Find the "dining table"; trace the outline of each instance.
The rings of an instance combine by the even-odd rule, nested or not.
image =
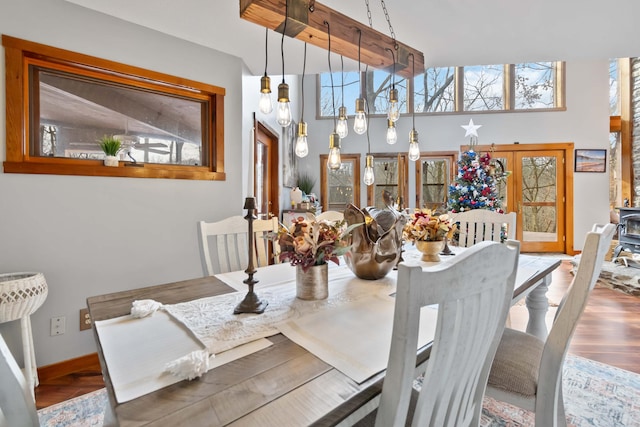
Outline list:
[[[381,393],[389,347],[393,313],[393,293],[398,272],[394,269],[383,279],[372,281],[360,280],[343,264],[329,268],[329,298],[325,301],[300,301],[295,298],[295,268],[285,263],[258,268],[254,276],[256,294],[269,302],[264,314],[233,314],[233,307],[247,292],[245,272],[239,271],[89,297],[87,302],[110,406],[107,411],[121,427],[140,426],[305,426],[350,425],[367,406],[372,406]],[[553,272],[561,263],[561,259],[545,256],[520,254],[512,305],[524,298],[530,315],[526,331],[543,339],[546,335],[545,316],[548,309],[546,294]],[[416,366],[428,364],[437,310],[424,312]],[[207,371],[185,380],[185,366],[201,366],[190,358],[191,353],[209,355]],[[139,317],[131,315],[136,304],[157,308]],[[421,262],[414,254],[408,253],[404,262]],[[442,263],[454,262],[455,256],[443,257]]]

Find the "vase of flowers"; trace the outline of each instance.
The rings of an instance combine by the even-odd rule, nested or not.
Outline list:
[[[309,220],[301,216],[293,220],[292,225],[288,228],[281,226],[278,232],[270,236],[274,240],[280,245],[281,252],[279,256],[281,261],[289,261],[291,265],[296,267],[296,294],[298,298],[307,300],[324,299],[328,297],[328,281],[327,262],[340,263],[339,256],[343,255],[350,247],[350,233],[355,227],[347,227],[345,221],[321,221]]]
[[[444,248],[445,239],[451,238],[457,226],[447,214],[439,214],[428,209],[416,209],[414,213],[410,215],[410,219],[404,228],[403,235],[405,240],[413,242],[416,247],[422,254],[422,261],[435,262],[440,261],[438,253]]]

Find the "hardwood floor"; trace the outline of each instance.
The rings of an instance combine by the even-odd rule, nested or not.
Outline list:
[[[596,287],[590,297],[588,304],[575,332],[569,351],[570,353],[611,365],[640,374],[640,299],[617,291]],[[36,389],[36,406],[42,408],[102,388],[104,385],[96,356],[95,362],[84,366],[77,372],[52,378],[41,378],[40,384]],[[562,265],[553,273],[553,280],[547,295],[551,302],[559,302],[572,279],[569,261],[563,261]],[[512,327],[523,330],[527,320],[526,307],[514,307],[511,313]],[[552,309],[546,319],[549,325],[553,318]]]

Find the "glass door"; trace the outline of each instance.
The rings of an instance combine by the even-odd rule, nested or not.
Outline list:
[[[517,233],[519,239],[522,243],[522,250],[529,252],[565,252],[565,228],[564,159],[562,150],[548,150],[546,151],[521,151],[515,152],[514,167],[515,204],[518,215]]]

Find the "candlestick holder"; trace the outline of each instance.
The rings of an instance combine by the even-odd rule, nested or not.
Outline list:
[[[441,255],[454,255],[456,254],[452,251],[451,250],[448,245],[448,240],[449,240],[445,235],[444,240],[444,245],[443,250],[438,254]]]
[[[252,277],[256,272],[254,265],[254,243],[253,222],[256,218],[254,214],[256,207],[256,201],[254,197],[246,197],[244,207],[247,211],[245,218],[248,222],[248,266],[245,272],[249,276],[242,282],[248,285],[249,289],[245,297],[234,309],[234,314],[250,313],[261,314],[264,312],[269,302],[260,299],[254,291],[254,285],[259,282]]]

